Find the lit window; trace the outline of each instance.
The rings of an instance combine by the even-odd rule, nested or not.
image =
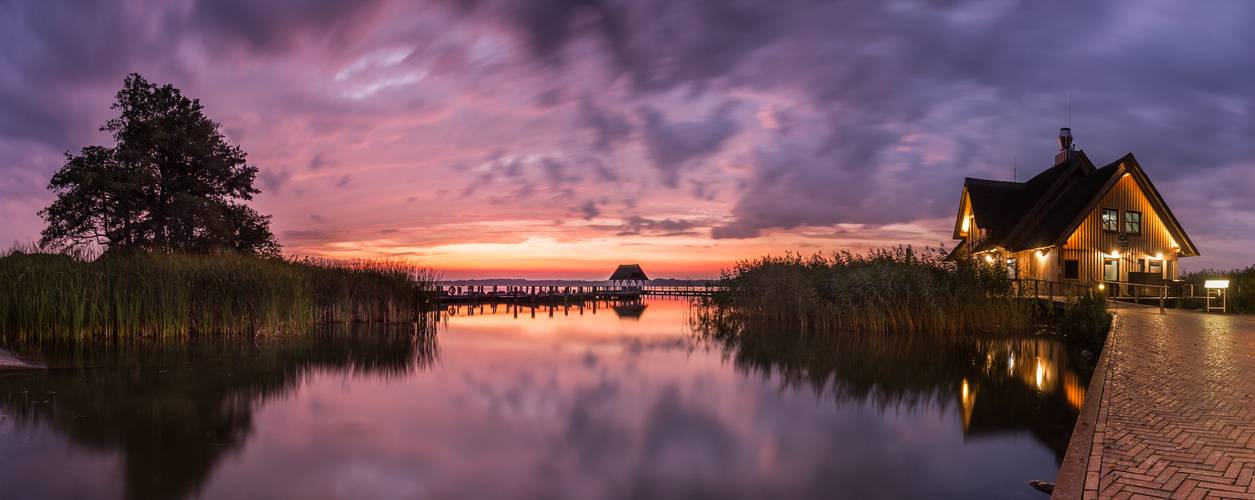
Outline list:
[[[1140,212],[1126,211],[1125,214],[1125,232],[1130,233],[1140,234],[1141,230],[1141,224]]]
[[[1114,209],[1102,209],[1102,229],[1105,231],[1118,231],[1118,210]]]

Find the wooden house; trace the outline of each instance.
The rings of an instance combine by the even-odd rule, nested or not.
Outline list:
[[[961,241],[946,259],[976,259],[1005,267],[1011,276],[1087,285],[1099,280],[1159,283],[1177,278],[1177,259],[1200,254],[1131,152],[1106,166],[1096,167],[1083,152],[1073,148],[1070,129],[1064,127],[1059,134],[1060,151],[1055,158],[1055,165],[1023,183],[965,178],[953,236]]]

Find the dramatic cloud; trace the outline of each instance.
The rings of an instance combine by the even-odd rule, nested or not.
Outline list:
[[[626,0],[324,1],[51,2],[3,3],[0,23],[0,240],[36,240],[41,223],[34,213],[51,199],[44,187],[66,152],[112,141],[97,129],[115,113],[108,108],[127,73],[137,72],[200,99],[231,141],[248,152],[263,193],[254,200],[290,252],[335,255],[427,255],[434,265],[476,267],[474,259],[542,251],[557,259],[590,254],[589,248],[621,250],[578,265],[599,269],[642,248],[663,245],[667,258],[694,253],[688,245],[711,245],[704,269],[717,269],[730,252],[775,253],[804,246],[829,250],[900,234],[905,244],[930,245],[951,241],[946,219],[953,217],[964,176],[1022,181],[1051,165],[1057,128],[1069,125],[1091,159],[1104,164],[1132,150],[1205,256],[1183,262],[1185,269],[1250,265],[1240,248],[1254,246],[1255,126],[1255,5],[1237,1],[1211,2],[1206,8],[1171,2],[866,1]],[[319,214],[352,231],[310,230],[311,214]]]
[[[687,162],[718,151],[721,145],[736,132],[736,126],[728,117],[728,108],[721,109],[715,116],[708,120],[673,123],[665,123],[659,112],[643,107],[640,112],[645,122],[643,141],[655,165],[662,174],[662,183],[668,187],[676,187],[679,179],[680,168]]]

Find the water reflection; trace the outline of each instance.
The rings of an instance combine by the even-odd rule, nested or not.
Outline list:
[[[210,338],[167,340],[131,340],[95,343],[57,343],[18,345],[18,350],[46,365],[49,371],[17,373],[0,376],[0,413],[12,421],[19,434],[29,429],[48,428],[89,452],[119,455],[123,498],[184,498],[196,495],[219,462],[242,447],[253,431],[253,412],[268,400],[289,397],[308,374],[325,369],[388,378],[399,378],[432,365],[439,357],[434,330],[411,326],[331,328],[313,334],[273,338]],[[32,468],[24,481],[5,480],[5,498],[37,498],[44,494],[23,495],[23,486],[40,488],[72,478],[66,471]],[[30,464],[8,462],[11,474]]]
[[[761,327],[699,329],[699,338],[719,347],[741,373],[769,380],[778,379],[784,388],[810,390],[819,397],[843,404],[871,404],[882,410],[915,408],[933,403],[944,409],[957,403],[965,435],[969,437],[1026,429],[1055,453],[1057,463],[1062,461],[1093,370],[1072,348],[1050,335],[1021,338],[984,338],[976,336],[835,334],[831,335],[805,335],[789,329]]]
[[[824,339],[773,331],[693,334],[681,302],[649,300],[639,317],[625,321],[613,303],[460,305],[441,311],[438,351],[435,336],[418,332],[234,343],[130,344],[93,348],[46,346],[40,351],[51,372],[0,378],[0,412],[18,420],[21,436],[3,434],[16,426],[0,421],[0,481],[8,498],[352,498],[1038,498],[1024,481],[1053,478],[1058,447],[1051,421],[1074,415],[1084,394],[1084,372],[1073,366],[1069,350],[1047,338],[1019,339],[839,336]],[[62,484],[91,484],[75,490],[54,490]]]
[[[444,318],[463,316],[507,315],[517,320],[521,313],[525,317],[536,318],[538,314],[552,318],[557,314],[569,317],[572,313],[583,316],[586,311],[595,315],[600,311],[611,310],[619,319],[638,321],[648,306],[641,298],[623,300],[574,301],[568,302],[530,302],[524,301],[515,303],[505,302],[500,303],[450,304],[443,307],[441,311]]]

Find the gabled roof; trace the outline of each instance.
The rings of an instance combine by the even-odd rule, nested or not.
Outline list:
[[[608,281],[649,281],[649,278],[645,274],[639,265],[635,264],[629,265],[619,265]]]
[[[1019,199],[1024,186],[1024,183],[969,178],[965,178],[964,195],[960,208],[960,216],[962,216],[964,205],[970,203],[973,214],[976,220],[976,226],[989,228],[1001,226],[1008,215]],[[956,225],[956,238],[958,238],[958,229]]]
[[[1014,252],[1064,244],[1071,235],[1125,174],[1131,175],[1167,228],[1173,239],[1180,244],[1183,256],[1199,255],[1197,250],[1131,153],[1101,168],[1095,168],[1082,151],[1069,154],[1067,159],[1023,183],[1012,183],[969,178],[965,180],[964,203],[970,200],[977,227],[988,229],[988,236],[970,248],[956,248],[948,258],[1000,248]]]

